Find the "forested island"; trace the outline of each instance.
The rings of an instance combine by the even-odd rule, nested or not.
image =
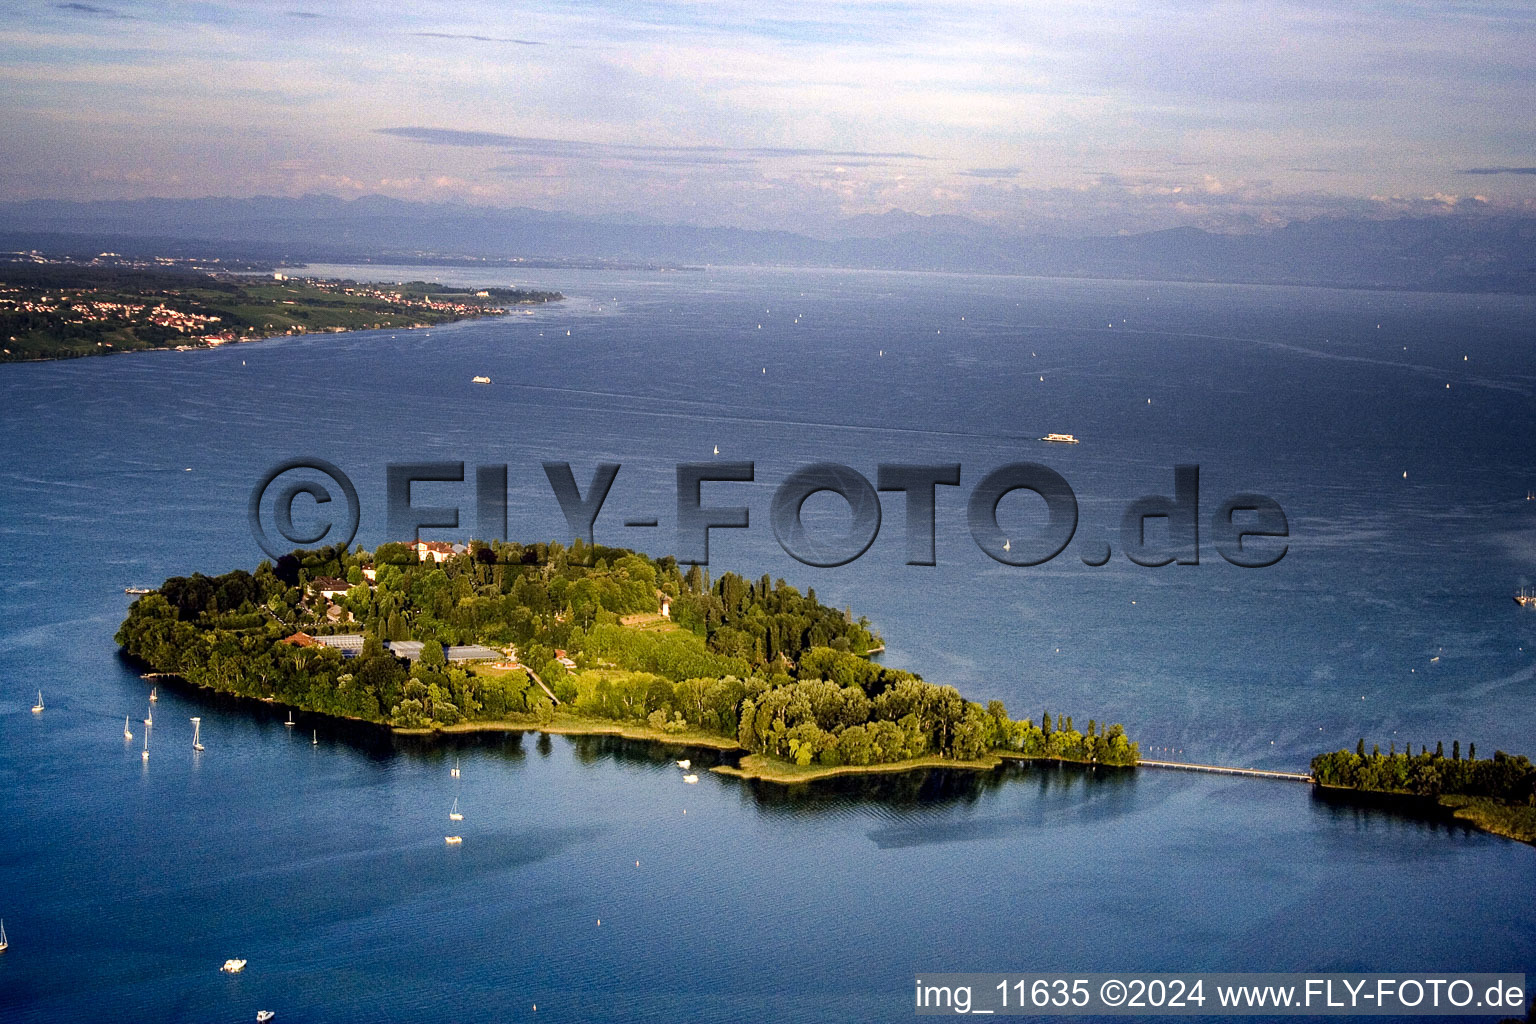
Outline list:
[[[1318,786],[1431,800],[1486,831],[1528,842],[1536,842],[1536,767],[1526,756],[1513,756],[1498,750],[1491,759],[1477,759],[1475,744],[1469,745],[1466,758],[1462,757],[1459,741],[1454,741],[1448,758],[1441,742],[1432,753],[1423,745],[1415,756],[1408,747],[1399,753],[1394,743],[1384,755],[1377,746],[1367,755],[1363,737],[1354,751],[1341,750],[1316,756],[1310,766]]]
[[[829,774],[940,765],[990,768],[1009,758],[1134,766],[1139,751],[1120,726],[1091,721],[1080,731],[1070,717],[1013,720],[1001,702],[968,702],[957,690],[869,660],[868,653],[884,646],[867,621],[767,576],[753,582],[728,572],[713,581],[700,567],[579,541],[568,548],[557,543],[383,544],[374,552],[337,547],[297,551],[247,571],[173,578],[134,602],[115,638],[126,653],[154,669],[214,690],[409,730],[510,729],[602,733],[740,752],[740,765],[718,771],[779,781],[801,781]]]
[[[205,348],[284,335],[424,327],[475,317],[506,315],[512,306],[540,304],[564,298],[560,293],[502,288],[463,290],[423,281],[386,285],[319,279],[190,272],[179,268],[155,269],[58,264],[0,263],[0,362],[64,358],[142,350]]]

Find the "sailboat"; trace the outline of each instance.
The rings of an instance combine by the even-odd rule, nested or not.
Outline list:
[[[133,738],[133,734],[129,726],[129,716],[125,715],[124,736],[125,740],[131,741]]]
[[[317,730],[312,731],[312,745],[318,745],[318,739]]]
[[[8,941],[5,934],[3,924],[3,919],[0,919],[0,952],[4,952],[8,947]]]
[[[152,705],[147,711],[146,717],[143,721],[147,727],[152,727],[153,723],[152,716]]]
[[[1005,538],[1005,543],[1003,547],[1003,551],[1011,551],[1011,540]]]
[[[41,714],[45,709],[41,692],[39,689],[37,702],[31,709],[34,714]]]
[[[192,717],[190,720],[194,726],[193,747],[194,751],[202,751],[206,748],[200,743],[199,734],[200,736],[200,717]]]
[[[284,723],[286,727],[290,728],[294,727],[296,723],[294,722],[291,709],[290,710],[288,720]]]
[[[153,703],[158,701],[157,688],[153,686],[151,692],[149,696],[149,701]]]
[[[455,765],[451,770],[451,777],[455,778],[459,778],[461,774],[459,764],[459,760],[456,756]]]
[[[144,746],[141,757],[146,763],[149,758],[148,743],[150,732],[147,728],[144,734]]]
[[[718,455],[721,453],[717,444],[713,448],[713,454]]]
[[[450,820],[455,821],[463,821],[463,814],[458,811],[458,800],[456,797],[449,815]]]

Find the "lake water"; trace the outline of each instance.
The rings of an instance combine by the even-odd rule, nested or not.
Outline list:
[[[673,552],[676,463],[714,458],[755,461],[755,484],[708,484],[706,503],[751,507],[751,528],[712,532],[711,570],[781,576],[874,620],[892,663],[1025,713],[1123,722],[1147,755],[1302,770],[1313,753],[1356,743],[1477,743],[1480,754],[1535,747],[1536,617],[1509,598],[1535,581],[1536,303],[1527,298],[821,271],[529,272],[314,267],[334,275],[559,288],[568,301],[517,315],[426,330],[306,337],[229,348],[0,367],[0,910],[13,946],[0,960],[0,1020],[249,1020],[259,1006],[287,1021],[884,1021],[909,1017],[913,973],[969,970],[1536,971],[1536,849],[1452,826],[1317,800],[1304,785],[1169,773],[1019,769],[997,779],[939,773],[789,792],[708,775],[686,787],[666,752],[618,742],[527,736],[402,743],[354,729],[162,685],[148,765],[139,756],[148,689],[111,643],[134,586],[259,562],[245,515],[251,486],[279,460],[318,455],[350,474],[362,500],[362,544],[383,542],[385,464],[441,460],[508,465],[513,539],[567,535],[539,463],[570,460],[584,488],[596,461],[624,464],[595,530],[599,542]],[[873,478],[879,462],[961,462],[962,487],[939,489],[936,567],[905,566],[905,513],[892,493],[874,547],[846,567],[811,570],[783,554],[767,521],[772,490],[797,466],[842,462]],[[1228,566],[1202,525],[1201,564],[1145,569],[1120,553],[1119,514],[1136,497],[1171,493],[1178,463],[1200,464],[1202,517],[1237,491],[1271,495],[1289,516],[1289,553],[1266,570]],[[1070,481],[1081,507],[1077,539],[1047,566],[1007,567],[981,554],[965,526],[965,499],[987,470],[1018,460],[1046,462]],[[459,504],[463,539],[474,533],[474,482],[417,486],[416,504]],[[1039,511],[1015,494],[999,510],[1005,533],[1030,536]],[[811,526],[835,532],[843,514],[825,494],[806,504]],[[453,797],[465,812],[462,847],[444,847]],[[1102,568],[1081,557],[1105,541],[1116,553]],[[1040,444],[1050,430],[1077,434],[1078,446]],[[250,959],[241,976],[217,972],[226,957]],[[192,715],[208,750],[190,751]]]

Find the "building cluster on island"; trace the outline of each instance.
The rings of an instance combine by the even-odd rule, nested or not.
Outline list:
[[[377,569],[370,565],[359,566],[360,582],[355,584],[337,577],[321,576],[308,582],[307,589],[311,598],[326,603],[323,612],[317,610],[329,624],[353,622],[355,617],[339,602],[355,587],[375,588],[377,580]],[[464,664],[487,662],[492,669],[532,671],[519,662],[516,646],[510,645],[495,649],[480,644],[444,645],[443,652],[446,662]],[[284,638],[282,643],[296,647],[325,647],[338,651],[345,657],[355,657],[363,651],[366,638],[363,633],[313,634],[300,630]],[[422,563],[440,564],[454,557],[468,554],[472,551],[466,544],[418,540],[403,545]],[[414,664],[421,658],[425,643],[417,640],[382,641],[383,649]],[[554,648],[554,660],[568,671],[574,671],[578,666],[565,649]],[[670,618],[670,598],[658,591],[661,619]]]

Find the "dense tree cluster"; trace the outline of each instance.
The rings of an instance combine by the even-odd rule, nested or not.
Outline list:
[[[906,671],[880,666],[862,655],[881,643],[866,621],[824,605],[780,580],[747,581],[730,573],[713,582],[696,566],[684,573],[673,560],[578,544],[477,544],[441,562],[422,561],[404,544],[385,544],[373,553],[332,548],[295,552],[251,572],[173,578],[134,604],[117,637],[129,654],[200,685],[322,712],[415,727],[524,716],[547,722],[555,701],[577,716],[643,723],[665,732],[699,731],[736,740],[750,750],[804,765],[872,765],[925,756],[974,759],[998,748],[1036,757],[1134,765],[1138,752],[1118,725],[1075,730],[1070,719],[1011,720],[1000,701],[985,707]],[[472,643],[513,648],[534,672],[461,668],[445,662],[444,647]],[[349,659],[333,648],[283,642],[297,631],[363,633],[363,650]],[[422,657],[412,664],[389,653],[385,641],[422,640]],[[657,614],[666,601],[672,624]],[[322,597],[317,579],[336,596]]]
[[[1433,753],[1422,747],[1416,756],[1408,749],[1383,754],[1378,747],[1367,755],[1362,738],[1355,751],[1341,750],[1316,756],[1311,765],[1314,778],[1321,784],[1362,790],[1431,796],[1454,795],[1486,797],[1510,803],[1536,805],[1536,767],[1526,756],[1511,756],[1499,750],[1492,759],[1476,759],[1474,745],[1470,746],[1467,758],[1461,758],[1459,741],[1454,744],[1451,757],[1446,757],[1441,743]]]

